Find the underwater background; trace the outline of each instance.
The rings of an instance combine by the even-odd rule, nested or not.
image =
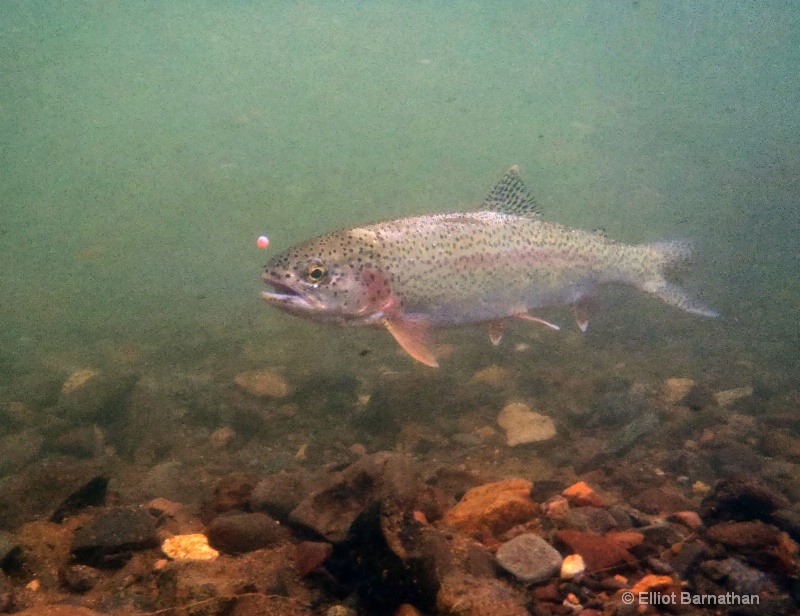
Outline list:
[[[1,349],[4,375],[52,353],[83,354],[129,342],[179,361],[205,340],[224,345],[249,340],[274,360],[287,361],[299,340],[313,335],[321,355],[333,353],[335,339],[350,334],[286,319],[261,305],[259,271],[265,257],[255,249],[255,236],[269,233],[274,251],[326,230],[387,217],[466,208],[478,202],[508,166],[517,162],[549,220],[589,229],[600,227],[627,243],[686,236],[702,247],[697,287],[726,317],[723,325],[680,315],[693,335],[744,336],[768,357],[788,360],[798,352],[798,176],[800,13],[793,2],[649,2],[602,3],[210,2],[3,2],[0,36],[3,82],[2,92]],[[668,311],[650,302],[640,318],[656,329]],[[391,349],[390,341],[376,333],[370,344]]]

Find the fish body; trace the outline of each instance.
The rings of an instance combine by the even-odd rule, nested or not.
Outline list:
[[[665,279],[665,271],[691,257],[690,247],[681,241],[628,246],[600,234],[543,221],[515,166],[500,180],[477,211],[408,217],[335,231],[301,243],[269,260],[262,278],[274,291],[261,293],[266,302],[298,316],[345,325],[383,325],[412,357],[431,366],[437,365],[427,331],[433,326],[489,322],[492,341],[498,344],[507,318],[531,319],[551,325],[531,315],[532,310],[559,304],[573,305],[580,329],[586,330],[592,293],[598,286],[615,283],[631,285],[659,297],[667,303],[696,314],[716,316],[714,312]]]

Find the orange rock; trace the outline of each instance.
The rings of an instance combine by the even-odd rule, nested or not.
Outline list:
[[[413,606],[409,604],[401,604],[395,612],[393,616],[421,616],[419,611]]]
[[[606,502],[590,487],[585,482],[580,481],[565,489],[561,494],[568,499],[570,503],[576,506],[583,506],[604,507]]]
[[[653,574],[645,576],[634,585],[631,589],[634,597],[639,595],[639,593],[645,593],[655,591],[663,590],[669,587],[673,584],[673,579],[669,576],[651,575]]]
[[[536,504],[530,497],[532,483],[526,480],[515,478],[478,486],[469,490],[456,505],[447,512],[443,519],[444,523],[455,527],[465,534],[472,536],[479,536],[488,533],[497,536],[518,524],[528,521],[537,515],[538,509]]]
[[[413,519],[421,524],[426,525],[429,523],[427,518],[423,511],[414,510],[416,511],[413,511]]]
[[[606,534],[605,537],[613,541],[625,549],[628,550],[641,544],[644,540],[644,535],[636,531],[626,530],[624,531],[611,531]]]

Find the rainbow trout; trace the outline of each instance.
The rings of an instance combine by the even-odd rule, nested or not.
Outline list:
[[[540,211],[514,166],[505,174],[476,211],[409,217],[331,232],[298,244],[269,260],[262,278],[272,290],[261,295],[269,304],[300,317],[350,326],[365,325],[384,326],[411,357],[431,367],[438,366],[429,334],[431,326],[488,322],[491,341],[499,344],[506,319],[521,318],[552,325],[532,315],[531,311],[550,305],[571,304],[580,330],[586,331],[592,292],[600,285],[615,283],[629,284],[687,312],[712,317],[718,315],[665,278],[665,271],[691,257],[691,249],[685,242],[665,242],[631,246],[611,240],[601,233],[573,229],[540,220]]]

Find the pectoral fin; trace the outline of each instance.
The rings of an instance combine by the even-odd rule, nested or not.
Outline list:
[[[382,320],[384,325],[403,349],[413,358],[430,367],[438,367],[438,363],[432,350],[429,338],[429,329],[427,323],[419,321],[411,321],[397,316]]]

